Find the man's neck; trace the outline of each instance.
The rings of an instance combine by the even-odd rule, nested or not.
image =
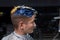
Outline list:
[[[27,33],[22,32],[24,31],[19,30],[15,30],[15,33],[19,35],[27,35]]]

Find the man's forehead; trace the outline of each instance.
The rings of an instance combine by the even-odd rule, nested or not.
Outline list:
[[[29,19],[30,22],[35,20],[35,16],[33,16],[34,17],[31,17],[30,21]]]

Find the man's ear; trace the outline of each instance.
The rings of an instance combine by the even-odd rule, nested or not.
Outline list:
[[[18,24],[20,29],[21,28],[23,27],[23,21],[20,21]]]
[[[22,22],[24,21],[20,21],[19,24],[19,26],[22,30],[25,26],[26,25]]]

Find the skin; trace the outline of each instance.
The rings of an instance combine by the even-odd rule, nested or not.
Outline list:
[[[28,33],[32,33],[33,31],[36,27],[36,25],[34,21],[35,20],[35,16],[34,15],[30,18],[32,19],[28,21],[27,24],[24,24],[21,20],[18,25],[19,27],[16,29],[15,30],[16,33],[20,35],[26,35]]]

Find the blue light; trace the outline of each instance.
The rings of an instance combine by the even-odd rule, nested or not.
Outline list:
[[[33,10],[25,8],[21,8],[17,10],[14,14],[15,16],[19,15],[18,16],[22,15],[23,16],[32,17],[34,14],[35,10]]]

